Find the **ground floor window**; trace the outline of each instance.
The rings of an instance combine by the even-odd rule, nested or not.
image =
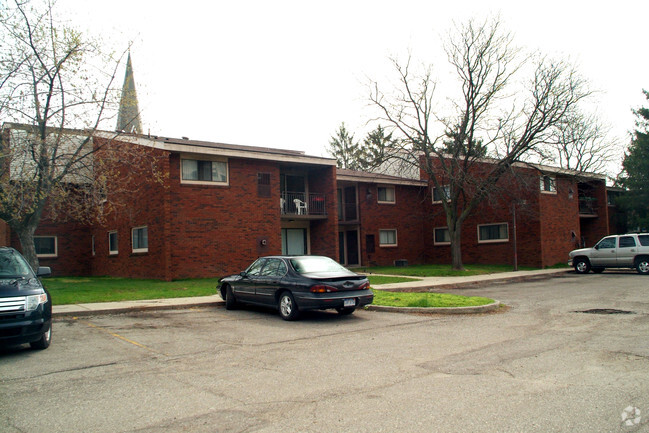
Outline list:
[[[494,224],[478,225],[478,241],[487,243],[488,242],[501,242],[508,241],[508,223],[497,223],[499,224]]]
[[[446,245],[450,244],[450,236],[449,231],[447,227],[439,227],[434,229],[434,244],[437,245]]]
[[[307,230],[303,228],[286,228],[281,230],[282,242],[282,254],[287,255],[302,255],[307,254]]]
[[[117,231],[111,231],[108,233],[109,249],[109,253],[110,255],[114,255],[118,254],[118,240]]]
[[[380,246],[397,246],[397,229],[386,229],[384,230],[379,230],[379,242]]]
[[[134,253],[139,253],[148,252],[148,228],[146,226],[142,227],[132,228],[132,249]]]
[[[35,236],[34,241],[35,249],[37,257],[42,258],[54,258],[58,256],[57,245],[57,236]]]

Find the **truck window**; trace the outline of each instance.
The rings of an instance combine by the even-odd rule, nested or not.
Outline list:
[[[649,235],[639,235],[638,237],[639,241],[642,246],[649,246]]]
[[[610,248],[614,248],[616,247],[615,242],[616,238],[614,237],[609,237],[601,240],[597,245],[598,249]]]
[[[636,243],[634,238],[630,236],[623,236],[619,238],[619,246],[620,248],[624,248],[635,247]]]

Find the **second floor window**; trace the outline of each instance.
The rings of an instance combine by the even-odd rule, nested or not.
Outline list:
[[[395,188],[390,186],[380,186],[377,188],[378,200],[379,203],[395,203]]]
[[[541,176],[540,179],[540,189],[542,192],[551,193],[556,193],[556,179],[552,177],[548,176]]]
[[[182,181],[227,183],[228,179],[228,173],[227,162],[223,161],[204,160],[182,159],[181,168],[181,177]]]

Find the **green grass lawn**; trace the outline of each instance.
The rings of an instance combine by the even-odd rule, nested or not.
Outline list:
[[[216,294],[218,278],[181,280],[169,282],[157,280],[134,279],[105,277],[60,277],[56,278],[46,278],[42,280],[52,297],[54,305],[119,301],[201,296]]]
[[[380,290],[374,290],[374,298],[373,305],[405,307],[461,307],[486,305],[495,302],[491,299],[482,297],[469,297],[458,295],[435,293],[417,293],[391,292]]]
[[[415,277],[471,276],[476,275],[488,274],[505,272],[509,272],[513,270],[512,265],[465,265],[465,271],[458,271],[452,270],[450,265],[438,265],[429,264],[427,265],[414,265],[403,267],[367,267],[354,269],[354,271],[370,275],[371,273],[378,274],[399,275]],[[530,270],[535,268],[529,268],[519,267],[520,270]]]

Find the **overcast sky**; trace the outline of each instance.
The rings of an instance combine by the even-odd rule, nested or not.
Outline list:
[[[343,120],[360,140],[368,129],[365,123],[377,113],[368,106],[368,78],[384,81],[392,72],[389,56],[405,58],[410,50],[413,58],[446,68],[447,62],[440,42],[455,22],[500,16],[504,28],[512,32],[516,43],[524,48],[571,60],[600,93],[589,105],[609,123],[618,142],[626,146],[634,120],[631,109],[647,104],[641,91],[649,86],[649,56],[646,49],[646,20],[649,15],[649,1],[586,2],[569,0],[536,2],[514,1],[353,1],[206,1],[186,0],[181,2],[118,0],[105,1],[59,0],[59,7],[69,10],[70,21],[102,34],[107,43],[122,49],[133,40],[131,52],[144,130],[153,134],[238,144],[287,148],[324,156],[329,139]],[[443,87],[450,79],[442,74],[438,84]]]

